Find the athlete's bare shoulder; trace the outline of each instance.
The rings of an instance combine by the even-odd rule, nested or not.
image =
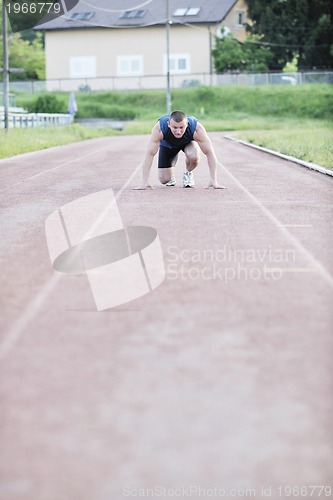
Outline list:
[[[153,128],[151,132],[151,139],[153,142],[157,142],[163,139],[163,134],[161,130],[159,121],[157,121]]]
[[[207,140],[205,139],[208,138],[206,128],[198,121],[196,125],[196,129],[193,136],[194,140],[199,141]]]

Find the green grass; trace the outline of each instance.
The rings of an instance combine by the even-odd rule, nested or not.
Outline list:
[[[204,126],[208,132],[219,131],[223,132],[227,131],[267,129],[275,129],[280,127],[282,123],[290,121],[287,119],[282,120],[277,118],[271,117],[252,116],[242,113],[234,113],[226,116],[222,119],[214,118],[210,118],[206,115],[197,114],[196,116]],[[124,133],[128,135],[145,134],[149,134],[156,121],[156,115],[154,119],[136,120],[130,121],[125,124]],[[291,120],[293,124],[295,120]]]
[[[6,130],[0,129],[0,158],[5,158],[16,155],[48,148],[54,146],[63,145],[83,140],[110,135],[118,135],[118,133],[111,130],[112,129],[95,130],[75,124],[71,126],[47,128],[18,128]]]
[[[184,109],[186,113],[197,116],[208,131],[238,131],[237,137],[277,151],[328,167],[333,169],[332,148],[332,125],[333,107],[333,87],[329,85],[312,85],[282,86],[275,85],[255,87],[237,86],[182,88],[172,90],[172,109]],[[77,92],[78,118],[111,118],[119,120],[127,120],[123,134],[149,134],[158,117],[165,114],[166,102],[165,90],[140,90],[136,91]],[[110,129],[96,130],[77,125],[70,127],[63,127],[48,129],[17,129],[6,132],[0,129],[0,157],[2,158],[26,152],[96,137],[120,134]],[[17,106],[29,107],[38,96],[27,94],[17,94]],[[69,93],[63,92],[55,94],[62,103],[64,113],[67,109]]]
[[[306,161],[318,164],[327,168],[333,169],[333,127],[332,123],[317,120],[316,122],[284,123],[278,130],[256,130],[239,132],[233,135],[238,138],[257,145]]]
[[[264,116],[329,119],[333,116],[333,91],[332,86],[323,84],[319,85],[311,84],[312,85],[290,86],[277,85],[259,86],[229,86],[211,87],[201,86],[193,88],[181,88],[172,90],[172,109],[185,109],[187,114],[198,116],[204,111],[205,118],[222,120],[227,116],[241,113],[250,116],[266,117]],[[166,105],[165,90],[139,90],[137,91],[115,91],[86,93],[78,91],[75,95],[78,106],[77,118],[110,118],[119,119],[154,120],[165,112]],[[17,106],[29,107],[36,97],[30,94],[17,94]],[[69,97],[69,93],[64,92],[55,94],[63,104],[63,111],[66,112]]]

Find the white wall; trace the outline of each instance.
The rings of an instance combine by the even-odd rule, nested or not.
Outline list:
[[[166,31],[164,27],[152,27],[150,28],[124,29],[98,29],[46,31],[45,36],[46,66],[47,79],[54,79],[78,77],[108,77],[121,76],[117,70],[117,56],[126,56],[141,59],[143,75],[160,75],[164,73],[165,69],[166,41]],[[170,56],[186,56],[187,66],[185,73],[208,73],[210,68],[209,39],[209,32],[207,26],[195,29],[182,26],[172,25],[170,31]],[[87,75],[84,73],[86,67]],[[136,67],[135,62],[132,67]]]

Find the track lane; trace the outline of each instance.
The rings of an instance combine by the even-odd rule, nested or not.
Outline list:
[[[1,361],[1,397],[3,413],[0,498],[13,499],[121,499],[124,486],[145,487],[199,484],[203,487],[254,488],[259,499],[260,484],[272,485],[277,499],[277,485],[329,481],[332,462],[331,433],[332,390],[331,288],[319,272],[318,263],[332,273],[332,260],[327,243],[333,227],[327,215],[332,206],[329,179],[222,139],[220,134],[211,134],[215,149],[231,176],[221,171],[220,181],[228,185],[228,191],[204,190],[209,175],[204,159],[195,176],[198,187],[195,191],[157,186],[156,169],[152,176],[157,189],[140,192],[130,189],[140,181],[139,173],[125,189],[121,189],[136,169],[139,156],[143,154],[146,138],[116,138],[93,158],[37,176],[33,160],[25,174],[31,178],[1,199],[8,209],[2,251],[2,274],[4,339],[17,320],[21,322],[21,331]],[[81,276],[60,276],[39,305],[37,296],[56,276],[50,267],[44,234],[44,220],[49,213],[66,202],[110,186],[115,190],[124,224],[150,225],[159,231],[167,269],[167,280],[154,292],[135,301],[97,314],[86,278]],[[272,271],[264,272],[265,268],[284,267],[283,277],[274,280]],[[177,166],[177,180],[181,179],[183,160]],[[20,315],[25,309],[31,315],[26,322]],[[10,161],[5,174],[10,178]],[[34,300],[37,313],[32,314]]]

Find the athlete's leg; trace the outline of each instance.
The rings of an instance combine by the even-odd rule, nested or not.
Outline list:
[[[186,163],[186,167],[187,171],[191,172],[192,171],[199,165],[200,159],[200,149],[198,144],[194,141],[192,141],[192,142],[185,146],[184,151],[186,157],[185,161]]]
[[[178,150],[171,149],[164,146],[160,146],[159,152],[158,163],[158,173],[159,179],[162,184],[166,184],[173,178],[174,174],[174,168],[176,164],[178,157]]]
[[[183,187],[187,188],[191,188],[195,187],[193,171],[198,165],[200,161],[200,149],[198,145],[194,140],[192,142],[185,146],[184,151],[186,159],[185,160],[186,165],[186,169],[183,175]]]
[[[159,180],[162,184],[166,184],[167,183],[171,180],[174,175],[174,167],[170,167],[168,168],[159,168],[158,170],[158,174]]]

